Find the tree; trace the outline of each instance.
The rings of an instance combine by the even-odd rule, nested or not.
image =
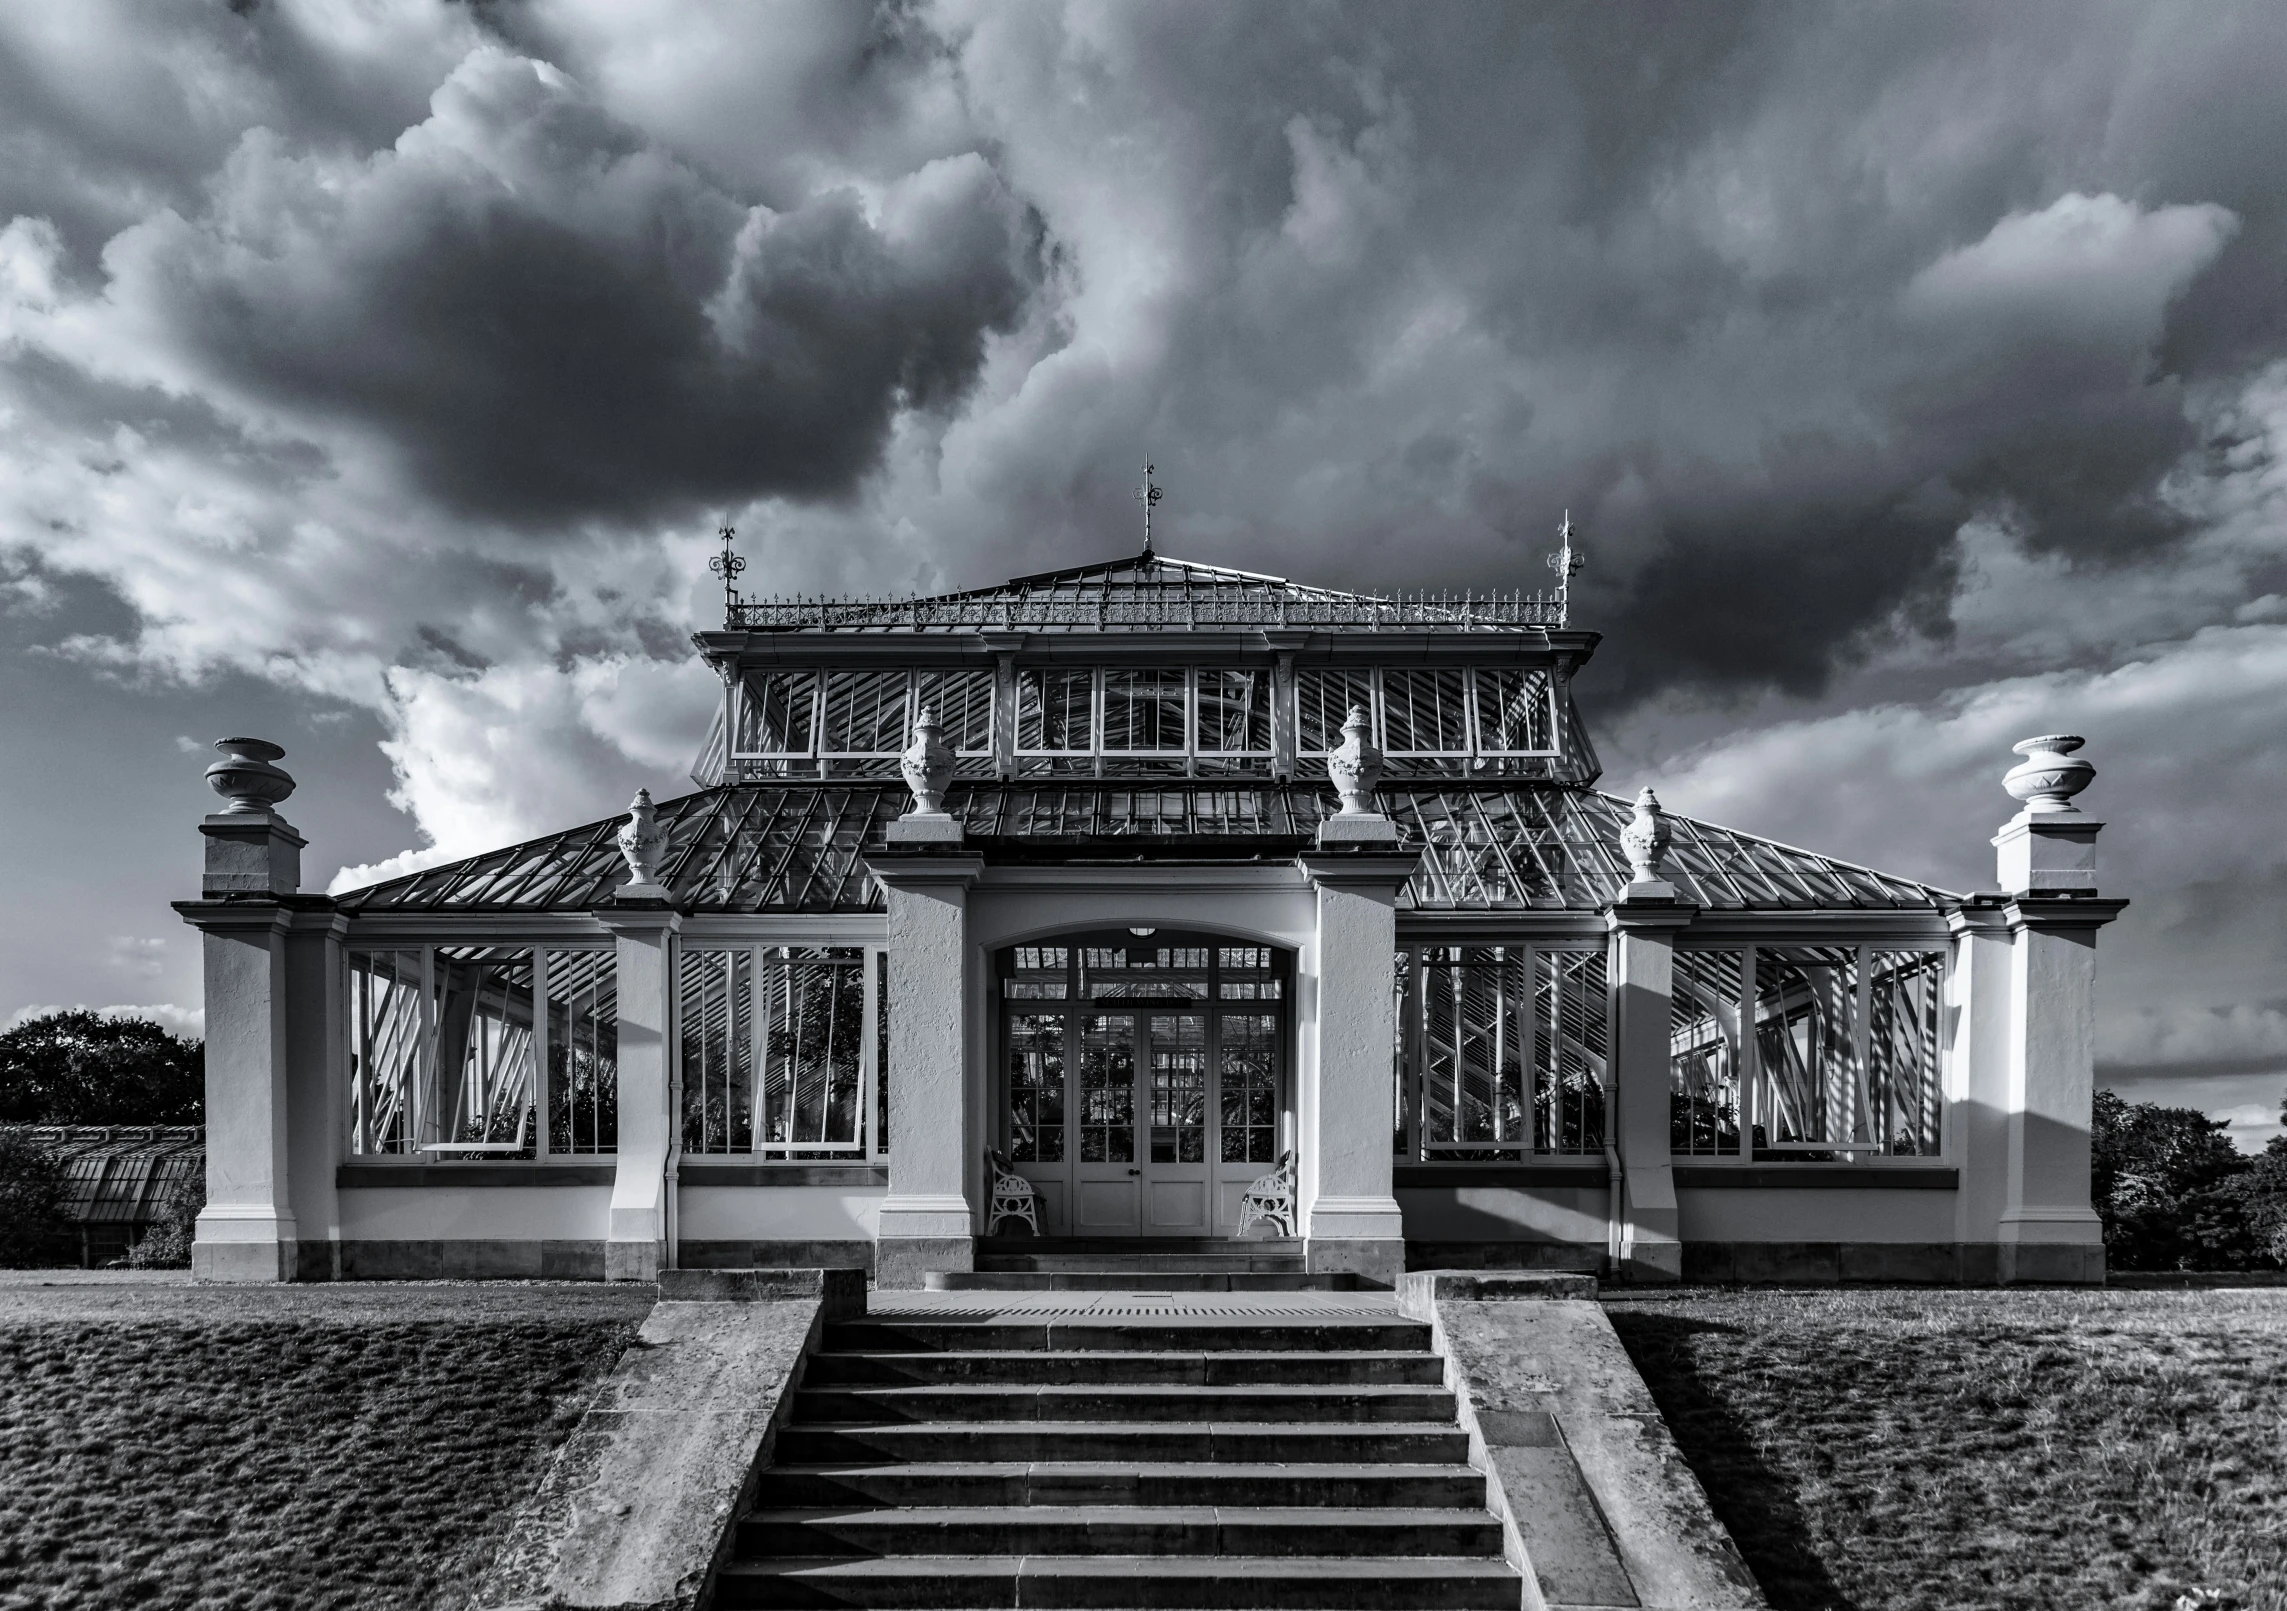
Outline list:
[[[2124,1102],[2111,1091],[2096,1092],[2092,1117],[2092,1198],[2103,1223],[2108,1265],[2123,1270],[2244,1268],[2270,1261],[2251,1215],[2246,1178],[2254,1166],[2228,1139],[2226,1125],[2193,1109]]]
[[[33,1267],[76,1260],[60,1256],[72,1229],[63,1212],[65,1177],[61,1160],[22,1126],[0,1125],[0,1267]]]
[[[33,1019],[0,1036],[0,1123],[59,1125],[190,1125],[204,1122],[203,1043],[178,1038],[154,1022],[137,1018],[107,1018],[86,1010],[68,1010]]]
[[[159,1216],[145,1236],[129,1250],[128,1266],[139,1269],[189,1269],[198,1212],[206,1205],[204,1170],[193,1172],[168,1192],[161,1206]]]

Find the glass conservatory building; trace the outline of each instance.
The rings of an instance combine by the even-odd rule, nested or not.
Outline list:
[[[195,1252],[201,1274],[246,1279],[500,1274],[649,1279],[662,1267],[866,1266],[883,1285],[916,1286],[1006,1240],[1286,1238],[1310,1268],[1386,1282],[1406,1266],[1574,1267],[1628,1279],[2101,1279],[2102,1249],[2087,1190],[2094,935],[2123,903],[2098,897],[2078,739],[2033,739],[2007,782],[2026,808],[2001,829],[1998,889],[1958,895],[1604,794],[1570,684],[1597,644],[1555,596],[1361,596],[1147,554],[931,599],[732,601],[725,627],[696,637],[724,692],[689,794],[338,897],[303,893],[274,746],[225,740],[201,898],[177,907],[207,938],[209,1197]]]

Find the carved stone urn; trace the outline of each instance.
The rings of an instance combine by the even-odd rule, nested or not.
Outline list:
[[[2026,758],[2004,775],[2004,788],[2024,805],[2029,814],[2041,815],[2079,812],[2071,798],[2086,788],[2096,774],[2092,763],[2073,754],[2086,744],[2082,736],[2060,734],[2031,738],[2015,744],[2012,751]]]
[[[911,745],[900,757],[901,772],[914,799],[913,815],[944,816],[943,798],[954,773],[955,753],[942,741],[939,725],[932,711],[924,707],[915,721]]]
[[[1672,829],[1651,787],[1640,789],[1630,821],[1620,834],[1621,845],[1629,860],[1633,883],[1658,882],[1660,865],[1672,841]]]
[[[1341,816],[1372,815],[1369,800],[1382,775],[1385,763],[1383,754],[1371,739],[1371,722],[1364,705],[1352,705],[1343,727],[1343,742],[1326,757],[1327,773],[1341,801]]]
[[[239,737],[216,740],[214,746],[228,757],[209,766],[204,774],[209,784],[227,803],[224,810],[233,813],[267,812],[295,792],[296,780],[274,764],[285,752],[280,746],[258,739]]]
[[[628,821],[617,831],[617,844],[628,866],[631,885],[655,886],[666,846],[666,831],[657,824],[655,807],[647,789],[641,789],[632,803]]]

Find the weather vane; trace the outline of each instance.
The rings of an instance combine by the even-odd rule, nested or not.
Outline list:
[[[1148,559],[1153,554],[1152,509],[1160,502],[1163,495],[1162,490],[1154,483],[1155,465],[1146,462],[1143,481],[1136,494],[1138,502],[1142,505],[1144,514],[1144,557]]]
[[[1559,531],[1561,545],[1559,551],[1547,557],[1546,564],[1557,576],[1556,593],[1560,626],[1568,624],[1568,595],[1570,579],[1584,567],[1586,557],[1572,546],[1573,529],[1566,509]]]
[[[746,569],[746,561],[733,551],[732,543],[737,531],[728,521],[727,515],[719,530],[722,552],[708,561],[709,570],[722,579],[725,589],[725,626],[734,625],[738,596],[735,586],[736,578]]]

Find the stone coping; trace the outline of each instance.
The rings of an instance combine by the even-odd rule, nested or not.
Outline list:
[[[863,1272],[806,1270],[667,1271],[659,1301],[557,1454],[536,1492],[521,1506],[469,1605],[472,1611],[693,1611],[706,1604],[733,1527],[791,1407],[805,1358],[830,1312],[863,1313]]]

